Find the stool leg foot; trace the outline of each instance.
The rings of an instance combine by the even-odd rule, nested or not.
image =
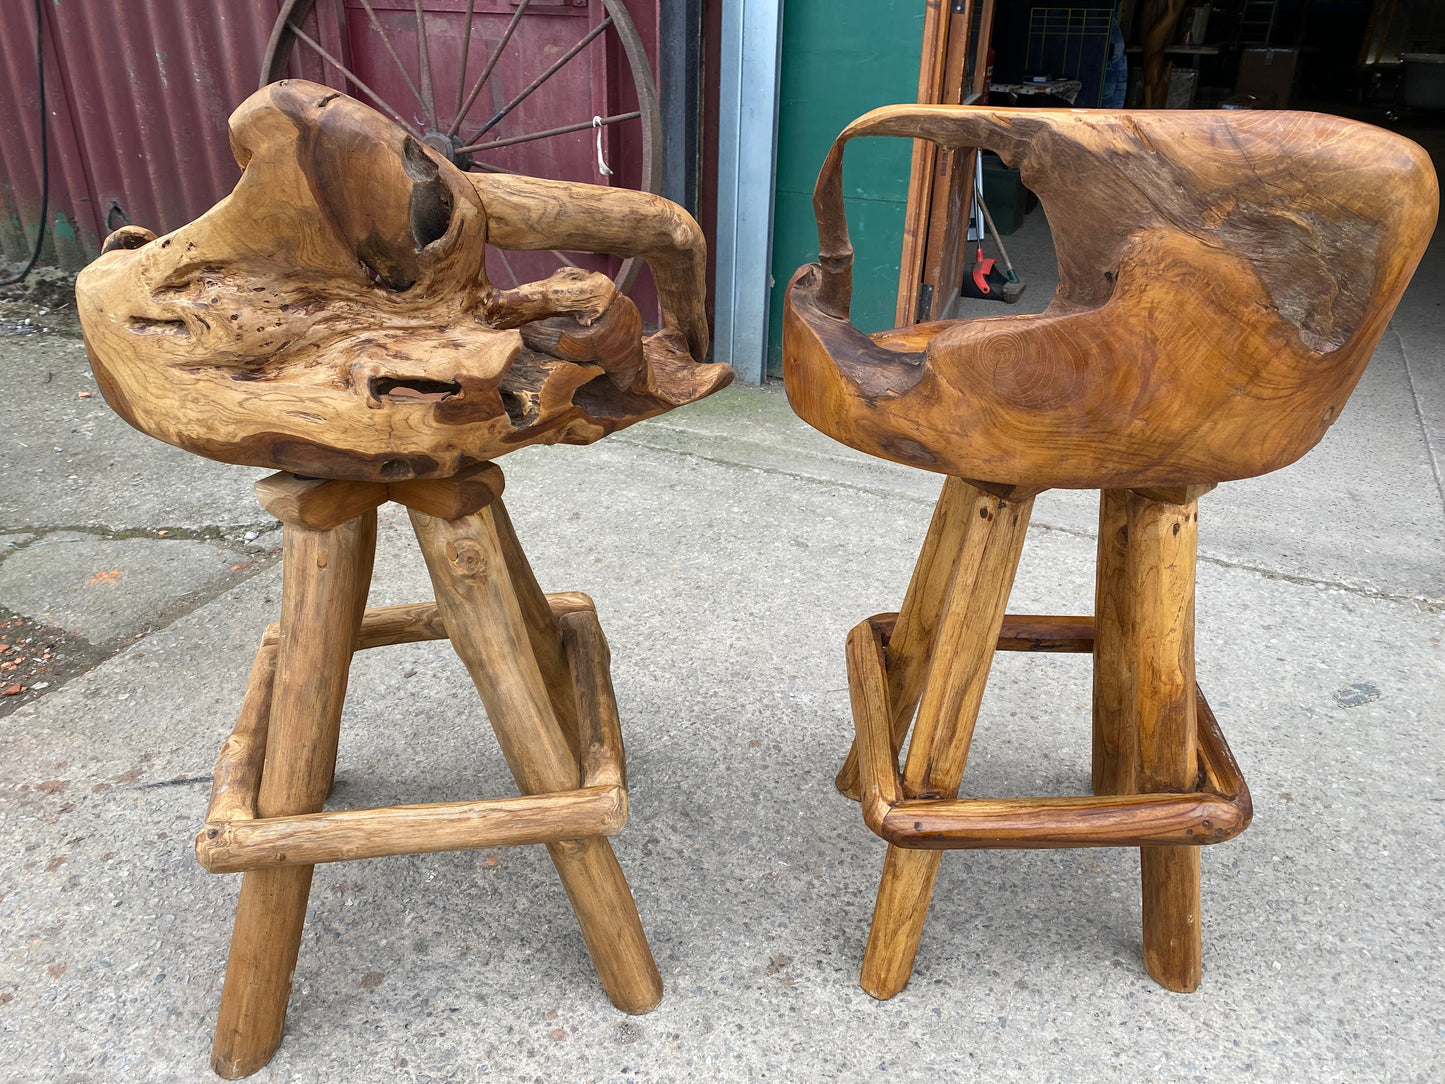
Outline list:
[[[1200,920],[1200,847],[1141,847],[1141,876],[1143,896],[1143,934],[1145,966],[1151,977],[1169,990],[1185,993],[1194,991],[1200,984],[1202,973],[1202,934]]]
[[[374,553],[376,518],[372,510],[334,529],[318,532],[287,523],[284,534],[281,634],[268,730],[265,765],[257,802],[260,817],[319,812],[332,787],[341,715],[352,653],[366,601]],[[231,1079],[251,1074],[269,1062],[281,1041],[293,970],[297,962],[313,866],[299,866],[244,874],[213,1045],[212,1066],[219,1075]]]
[[[1130,490],[1126,498],[1128,553],[1126,564],[1130,603],[1129,640],[1132,655],[1130,713],[1137,729],[1139,764],[1138,791],[1148,793],[1195,790],[1199,773],[1194,646],[1197,500],[1181,504],[1154,500]],[[1201,979],[1200,860],[1197,846],[1141,848],[1144,956],[1148,972],[1164,987],[1183,993],[1196,989]]]
[[[1031,513],[1033,499],[1006,500],[968,486],[958,553],[937,628],[903,776],[905,797],[954,797],[959,789],[976,720]],[[865,990],[879,999],[894,996],[908,981],[942,854],[931,850],[913,851],[890,845],[879,888],[861,982]]]
[[[503,528],[490,507],[459,520],[443,520],[412,509],[410,515],[433,582],[440,613],[453,646],[471,674],[513,776],[524,793],[545,793],[578,787],[580,772],[536,653],[532,632],[515,580],[527,563],[519,548],[508,549],[509,526]],[[600,838],[547,845],[570,899],[604,988],[617,1007],[638,1014],[655,1006],[661,998],[661,980],[646,941],[628,885],[608,841]]]
[[[244,873],[223,988],[221,1007],[214,1037],[211,1062],[213,1070],[224,1079],[236,1079],[253,1074],[269,1062],[281,1043],[294,966],[298,957],[307,902],[314,867],[304,866]]]
[[[569,898],[603,988],[616,1008],[631,1014],[644,1014],[659,1005],[663,995],[663,984],[645,936],[635,902],[609,840],[602,837],[547,845],[550,855]]]
[[[901,991],[909,981],[920,941],[932,892],[941,863],[942,852],[937,850],[911,850],[889,845],[863,961],[860,985],[870,996],[885,1001]]]

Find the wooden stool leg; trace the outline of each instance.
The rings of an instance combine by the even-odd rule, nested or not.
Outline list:
[[[947,597],[903,775],[905,798],[957,796],[977,715],[1024,540],[1034,499],[1007,500],[974,490],[968,516],[968,523]],[[862,969],[861,986],[879,1000],[890,998],[907,985],[942,855],[937,850],[910,850],[889,845]]]
[[[470,672],[508,764],[521,790],[528,794],[565,790],[579,786],[579,768],[560,723],[535,653],[497,523],[490,507],[458,520],[443,520],[413,509],[409,513],[430,572],[440,613],[455,649]],[[571,901],[604,989],[617,1008],[633,1013],[647,1012],[661,1000],[662,984],[629,889],[607,838],[599,838],[550,844],[549,851]]]
[[[1126,491],[1105,489],[1100,496],[1100,514],[1097,558],[1093,668],[1093,722],[1092,789],[1096,795],[1130,794],[1138,791],[1138,732],[1131,715],[1133,647],[1128,638],[1131,630]]]
[[[900,610],[887,650],[890,702],[893,708],[892,735],[894,753],[900,750],[914,716],[924,684],[943,607],[978,490],[960,478],[947,477],[944,484]],[[859,800],[858,753],[855,741],[834,783],[845,796]]]
[[[258,816],[265,817],[320,811],[333,782],[340,720],[352,653],[369,589],[377,522],[373,509],[331,530],[313,530],[287,523],[284,532],[281,630],[263,776],[258,797]],[[233,1079],[254,1073],[271,1059],[281,1040],[293,972],[298,956],[313,866],[247,872],[243,878],[213,1046],[212,1067],[222,1078]]]
[[[1127,574],[1133,660],[1131,716],[1136,720],[1139,746],[1139,791],[1147,793],[1195,790],[1199,770],[1194,659],[1194,615],[1197,500],[1178,503],[1154,500],[1132,491],[1126,497],[1128,542]],[[1141,847],[1144,952],[1147,971],[1162,986],[1182,993],[1196,989],[1201,979],[1200,859],[1198,846]]]
[[[497,498],[489,506],[535,658],[542,673],[557,720],[566,737],[575,759],[580,760],[583,750],[579,749],[577,704],[575,692],[556,620],[521,546],[501,498]]]

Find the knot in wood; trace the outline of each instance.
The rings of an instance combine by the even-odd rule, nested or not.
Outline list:
[[[463,578],[485,583],[487,578],[488,564],[487,557],[479,543],[471,539],[464,538],[446,543],[446,555],[455,573]]]

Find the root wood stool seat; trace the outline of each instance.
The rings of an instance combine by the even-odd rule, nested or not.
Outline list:
[[[107,401],[136,428],[202,456],[280,471],[256,484],[261,504],[284,524],[281,617],[262,637],[236,727],[221,751],[197,856],[210,872],[244,872],[211,1060],[222,1077],[242,1077],[266,1065],[280,1044],[314,864],[380,856],[539,843],[548,847],[607,995],[625,1012],[647,1012],[663,991],[627,882],[608,840],[627,822],[627,782],[606,640],[586,594],[543,594],[509,522],[496,457],[530,443],[588,444],[621,427],[702,397],[729,382],[728,366],[702,363],[708,340],[702,306],[705,248],[696,222],[669,202],[640,192],[462,172],[377,113],[328,88],[293,79],[261,89],[231,116],[231,142],[244,173],[234,193],[200,219],[163,238],[129,226],[108,237],[103,255],[78,277],[77,296],[91,363]],[[323,812],[332,784],[350,661],[355,650],[447,638],[471,674],[520,797]],[[485,277],[486,246],[602,252],[649,261],[664,325],[646,337],[637,307],[604,275],[569,267],[547,279],[498,290]],[[436,601],[367,610],[376,536],[376,508],[390,500],[406,507],[431,577]]]
[[[866,825],[889,843],[862,968],[862,987],[878,999],[895,996],[909,980],[943,849],[1139,846],[1145,967],[1161,985],[1193,991],[1201,977],[1199,847],[1229,839],[1250,823],[1250,794],[1195,679],[1194,603],[1198,500],[1219,482],[1267,473],[1300,458],[1341,413],[1422,254],[1435,221],[1438,193],[1429,159],[1413,142],[1364,124],[1304,113],[1060,111],[897,105],[868,113],[843,130],[823,165],[815,192],[821,259],[794,274],[785,303],[783,345],[785,386],[793,409],[812,426],[859,451],[948,476],[899,613],[870,617],[849,632],[846,654],[856,740],[837,785],[861,802]],[[843,207],[843,146],[860,135],[900,136],[998,152],[1042,201],[1058,251],[1059,290],[1044,314],[929,323],[865,336],[848,321],[852,258]],[[1093,796],[994,800],[957,798],[994,650],[1093,653]],[[1006,607],[1035,496],[1049,487],[1101,489],[1095,612],[1089,617],[1007,615]]]

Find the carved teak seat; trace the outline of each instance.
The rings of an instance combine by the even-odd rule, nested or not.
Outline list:
[[[848,635],[847,656],[856,740],[837,784],[862,802],[866,824],[889,843],[863,967],[862,986],[880,999],[894,996],[908,981],[943,848],[1141,846],[1145,964],[1171,990],[1193,990],[1201,973],[1198,847],[1242,832],[1252,816],[1248,791],[1194,678],[1194,573],[1199,497],[1222,481],[1260,475],[1298,460],[1339,416],[1422,255],[1437,216],[1437,183],[1427,155],[1411,141],[1363,124],[1308,113],[1060,111],[900,105],[872,111],[848,126],[833,145],[814,189],[821,259],[794,274],[785,303],[783,346],[786,389],[795,411],[817,429],[861,451],[948,476],[900,612],[867,619]],[[1042,201],[1059,255],[1059,290],[1044,314],[934,322],[865,336],[848,321],[852,259],[843,207],[842,156],[846,141],[861,135],[893,135],[998,151]],[[993,650],[1090,651],[1094,654],[1092,798],[956,799]],[[1012,616],[1005,611],[1035,494],[1052,487],[1102,489],[1095,611],[1091,617]]]
[[[132,226],[115,232],[76,284],[89,359],[107,401],[136,428],[202,456],[283,471],[256,484],[261,503],[284,523],[282,618],[263,637],[236,727],[221,752],[198,858],[212,872],[244,871],[211,1064],[224,1077],[246,1076],[268,1062],[280,1042],[314,864],[396,854],[535,843],[548,846],[607,994],[624,1011],[647,1012],[663,991],[630,891],[608,841],[627,821],[626,778],[606,641],[586,594],[542,594],[502,504],[503,473],[489,460],[527,443],[584,443],[724,387],[732,370],[702,361],[708,345],[702,302],[706,251],[698,224],[671,202],[638,192],[512,176],[464,174],[371,109],[324,86],[291,80],[259,90],[231,116],[231,144],[244,173],[234,192],[201,218],[162,238]],[[354,650],[447,637],[471,673],[521,797],[323,813],[333,780],[342,705]],[[593,251],[646,258],[658,289],[664,327],[645,337],[637,307],[604,275],[568,268],[545,280],[496,290],[484,273],[487,247]],[[432,578],[436,602],[367,610],[379,505],[390,500],[406,506]]]
[[[133,427],[205,457],[328,478],[382,481],[445,477],[530,443],[591,443],[612,431],[714,392],[732,378],[727,365],[701,365],[709,341],[703,304],[706,250],[699,226],[680,208],[648,193],[507,175],[464,173],[375,111],[326,87],[293,79],[262,88],[230,117],[231,147],[244,172],[234,192],[199,219],[160,239],[139,226],[119,229],[77,282],[78,307],[92,366],[107,400]],[[657,285],[665,326],[645,339],[637,309],[604,275],[565,268],[547,280],[500,291],[484,272],[487,244],[500,248],[591,251],[646,258]]]

